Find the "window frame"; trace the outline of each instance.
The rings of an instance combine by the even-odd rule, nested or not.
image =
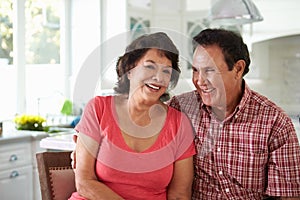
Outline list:
[[[13,66],[16,70],[16,113],[25,113],[31,110],[26,103],[28,100],[26,96],[26,70],[27,66],[25,58],[25,8],[25,4],[26,0],[12,0],[13,4],[13,43],[14,57]],[[70,27],[71,17],[71,2],[68,0],[61,0],[62,12],[60,20],[60,31],[61,35],[60,42],[60,63],[55,65],[59,65],[64,66],[64,91],[60,91],[64,94],[65,98],[70,98],[71,88],[70,89],[71,65],[71,54],[68,50],[71,45],[70,37],[71,35]],[[51,64],[48,65],[51,66]]]

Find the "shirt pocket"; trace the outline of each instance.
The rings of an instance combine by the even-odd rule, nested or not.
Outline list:
[[[240,185],[245,189],[250,190],[254,190],[258,192],[263,192],[265,188],[266,184],[267,166],[268,157],[268,153],[258,153],[246,152],[236,151],[228,155],[228,161],[227,166],[229,175]]]

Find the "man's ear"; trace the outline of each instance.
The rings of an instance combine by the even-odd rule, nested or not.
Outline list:
[[[243,75],[245,68],[246,64],[244,60],[239,60],[235,63],[233,71],[234,70],[236,73],[236,78],[237,78],[241,79],[243,76]]]

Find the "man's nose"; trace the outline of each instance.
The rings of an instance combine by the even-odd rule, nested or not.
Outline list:
[[[202,85],[206,82],[207,78],[206,74],[202,72],[201,73],[201,69],[198,73],[197,79],[197,83],[198,85]]]

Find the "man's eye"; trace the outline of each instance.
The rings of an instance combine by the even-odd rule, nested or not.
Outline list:
[[[215,72],[215,69],[211,68],[209,68],[204,71],[207,73]]]
[[[194,67],[192,67],[192,71],[194,72],[198,72],[198,70]]]

